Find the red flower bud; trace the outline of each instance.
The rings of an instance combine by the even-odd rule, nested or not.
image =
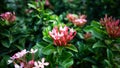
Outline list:
[[[4,12],[6,13],[3,13],[0,15],[3,20],[7,20],[9,22],[14,22],[16,18],[15,13],[8,12]]]

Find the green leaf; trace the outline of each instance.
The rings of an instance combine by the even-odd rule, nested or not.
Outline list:
[[[91,26],[100,27],[101,26],[100,23],[101,22],[93,21],[91,22]]]
[[[84,35],[83,37],[82,33],[77,33],[78,36],[82,39],[84,39]]]
[[[77,48],[73,45],[72,44],[68,44],[68,46],[64,47],[75,52],[78,52]]]
[[[37,49],[35,48],[39,49],[44,48],[42,47],[47,45],[43,43],[45,42],[39,42],[41,43],[36,43],[33,48]]]
[[[9,58],[9,56],[5,55],[4,56],[0,62],[0,68],[6,68],[6,66],[8,62],[7,62]]]
[[[89,57],[87,57],[83,59],[83,61],[92,62],[90,63],[96,64],[96,63],[93,58]]]
[[[79,51],[79,52],[83,52],[85,48],[83,43],[79,42],[77,42],[78,47]]]
[[[5,31],[0,33],[0,34],[6,37],[9,37],[10,33],[10,31],[8,30],[3,30]]]
[[[53,42],[52,38],[48,37],[43,37],[43,40],[49,43],[53,43]]]
[[[109,49],[107,49],[107,57],[109,61],[112,61],[113,59],[113,55],[111,50]]]
[[[32,8],[36,9],[36,6],[32,4],[29,3],[28,6]]]
[[[59,54],[60,55],[61,55],[64,47],[58,46],[57,45],[57,50]]]
[[[95,43],[92,47],[93,48],[98,48],[105,47],[103,43],[104,42],[99,41]]]
[[[14,47],[15,45],[18,49],[23,50],[24,48],[25,47],[21,46],[15,44]]]
[[[68,58],[70,58],[74,55],[70,52],[64,51],[63,51],[61,56],[60,54],[59,62],[62,62]]]
[[[69,59],[64,60],[62,64],[62,65],[64,68],[68,68],[74,64],[72,63],[74,63],[72,58],[67,58]]]
[[[112,68],[112,66],[110,62],[106,59],[103,61],[107,64],[104,64],[108,66],[106,67]]]
[[[103,40],[105,38],[106,32],[107,31],[102,30],[100,25],[99,22],[92,22],[90,26],[85,27],[84,30],[86,32],[91,32],[93,37],[95,37],[101,40]]]
[[[21,38],[19,41],[19,44],[24,47],[26,39],[25,38]]]
[[[8,40],[7,39],[5,40],[1,40],[2,45],[7,48],[11,47],[10,46],[10,44]]]
[[[54,50],[56,50],[54,46],[50,44],[51,45],[49,45],[44,48],[43,48],[42,52],[43,50],[43,54],[48,55],[52,54],[52,53],[56,51]]]
[[[97,66],[93,65],[92,64],[92,68],[99,68]]]

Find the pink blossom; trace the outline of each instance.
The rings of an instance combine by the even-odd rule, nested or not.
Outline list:
[[[104,26],[109,36],[109,37],[116,38],[120,37],[120,26],[119,23],[120,25],[120,20],[118,19],[119,20],[115,20],[114,17],[113,19],[111,15],[111,17],[107,17],[107,15],[104,15],[106,16],[102,19],[101,17],[100,24],[101,22],[102,26]]]
[[[14,67],[17,68],[44,68],[44,66],[48,66],[50,64],[47,62],[45,62],[45,58],[42,58],[41,62],[39,61],[36,62],[34,59],[35,59],[33,52],[34,54],[37,50],[38,49],[33,50],[32,48],[30,52],[28,50],[27,52],[25,48],[24,50],[23,50],[19,52],[14,54],[10,59],[9,61],[8,59],[8,64],[13,63],[14,63]],[[29,55],[26,53],[30,53],[30,55],[32,52],[32,59],[30,60],[29,61],[26,57],[26,55]]]
[[[72,22],[76,19],[78,18],[75,14],[71,14],[71,13],[67,15],[68,20],[71,22]]]
[[[12,59],[17,59],[22,57],[29,52],[25,51],[27,50],[25,49],[20,52],[14,54],[11,58]]]
[[[87,15],[82,15],[78,16],[74,14],[68,14],[67,17],[69,21],[73,23],[73,24],[77,26],[81,26],[85,25],[86,21],[87,23],[86,16]]]
[[[4,12],[6,13],[2,13],[0,16],[1,16],[3,20],[7,20],[9,22],[14,22],[16,18],[14,11],[13,13],[9,12]]]
[[[45,0],[45,5],[47,6],[51,5],[50,4],[49,0]]]
[[[75,19],[73,23],[78,26],[82,26],[88,21],[85,19]]]
[[[67,45],[67,43],[73,39],[76,34],[76,31],[67,27],[67,26],[62,27],[61,25],[59,29],[57,28],[59,27],[54,27],[52,31],[49,31],[49,35],[51,36],[54,41],[54,44],[59,46],[63,46]]]
[[[34,62],[36,62],[34,60],[30,60],[28,63],[28,64],[30,68],[34,66]]]

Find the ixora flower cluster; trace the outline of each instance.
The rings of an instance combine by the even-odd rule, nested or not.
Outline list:
[[[9,22],[13,22],[17,19],[16,18],[14,11],[13,13],[9,12],[4,12],[6,13],[3,13],[0,15],[3,21],[4,20],[5,20]]]
[[[33,50],[32,48],[30,51],[26,51],[26,49],[22,50],[21,52],[15,53],[12,57],[11,56],[9,61],[8,59],[8,64],[13,63],[14,63],[14,67],[17,68],[44,68],[44,66],[48,66],[50,64],[47,62],[45,62],[45,58],[41,58],[43,59],[40,61],[35,61],[34,59],[34,55],[37,51],[37,49]],[[26,58],[26,56],[29,52],[32,56],[32,58],[29,62]]]
[[[73,24],[77,26],[81,26],[85,25],[87,21],[86,18],[87,16],[86,15],[82,15],[78,16],[74,14],[68,14],[67,17],[69,21],[73,23]]]
[[[105,26],[107,32],[110,37],[115,38],[120,37],[120,20],[116,20],[111,17],[107,17],[107,16],[106,14],[104,18],[101,18],[100,23],[104,26]]]
[[[54,27],[52,31],[49,31],[49,35],[51,36],[54,41],[54,44],[58,46],[66,46],[68,42],[72,40],[76,34],[76,31],[66,26],[62,27],[61,25],[58,29],[57,25],[56,27]]]

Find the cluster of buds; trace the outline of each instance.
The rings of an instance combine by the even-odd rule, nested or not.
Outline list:
[[[84,39],[86,40],[92,37],[92,34],[89,32],[88,32],[84,34]]]
[[[69,21],[78,26],[82,26],[86,24],[87,20],[86,19],[87,16],[86,15],[82,15],[78,16],[74,14],[68,14],[67,17]]]
[[[70,27],[64,26],[65,27],[60,26],[60,28],[56,27],[54,27],[52,31],[49,31],[49,35],[51,36],[54,41],[54,44],[58,46],[66,46],[68,42],[72,40],[76,34],[76,31],[72,29],[68,28]]]
[[[100,22],[103,26],[105,26],[107,32],[110,37],[115,38],[120,37],[120,20],[116,20],[111,17],[107,17],[107,15],[105,15],[105,18],[101,19]]]
[[[9,22],[14,22],[16,18],[14,11],[13,13],[9,12],[4,12],[6,13],[3,13],[0,15],[3,21],[4,20],[5,20]]]
[[[35,61],[34,59],[34,55],[37,51],[37,49],[33,50],[32,48],[30,51],[26,51],[26,49],[22,50],[21,52],[15,53],[12,57],[11,56],[9,61],[8,59],[8,64],[13,63],[14,63],[14,67],[17,68],[44,68],[44,66],[48,66],[50,64],[47,62],[43,62],[45,61],[45,57],[44,59],[43,57],[41,61]],[[29,62],[26,58],[26,55],[29,53],[32,54],[32,58]]]

